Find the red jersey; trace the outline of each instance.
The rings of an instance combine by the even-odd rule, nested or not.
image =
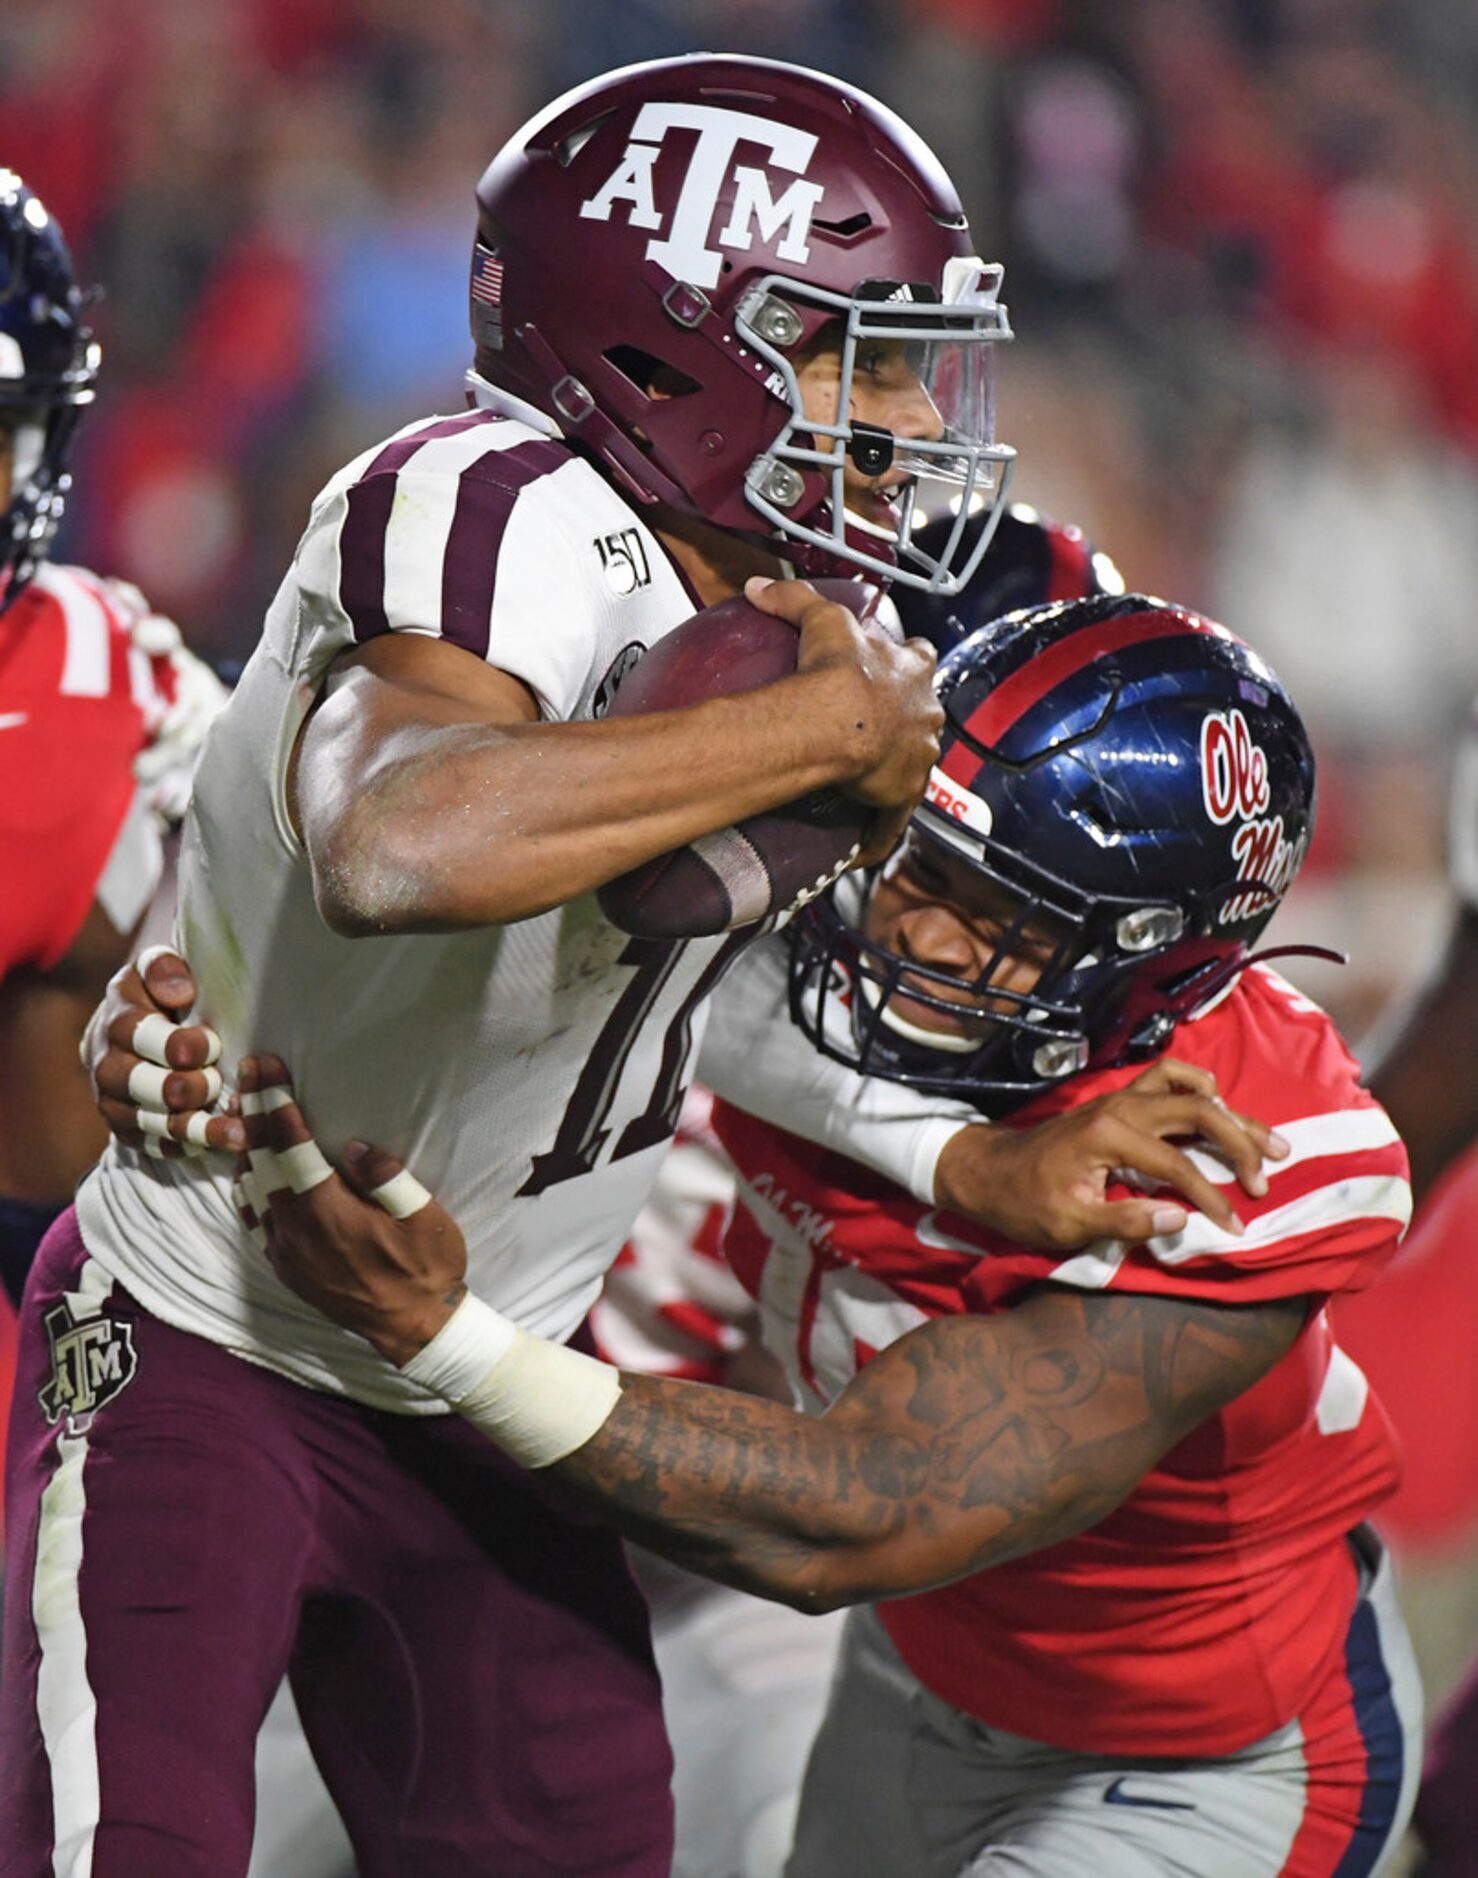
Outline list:
[[[1071,1750],[1144,1755],[1226,1754],[1265,1736],[1296,1715],[1343,1645],[1357,1584],[1346,1534],[1396,1489],[1400,1464],[1389,1422],[1356,1365],[1335,1345],[1323,1299],[1370,1284],[1392,1255],[1411,1210],[1405,1152],[1387,1116],[1359,1086],[1357,1067],[1325,1015],[1271,972],[1253,967],[1217,1005],[1176,1031],[1175,1055],[1214,1071],[1226,1102],[1275,1125],[1292,1145],[1260,1202],[1236,1195],[1246,1234],[1229,1236],[1195,1212],[1183,1232],[1133,1247],[1106,1241],[1073,1255],[1027,1250],[965,1220],[926,1206],[869,1172],[718,1103],[714,1126],[739,1168],[741,1200],[727,1246],[736,1270],[760,1303],[766,1338],[806,1403],[824,1408],[878,1349],[936,1315],[1002,1311],[1041,1282],[1232,1303],[1309,1296],[1310,1316],[1290,1351],[1264,1378],[1166,1454],[1114,1513],[1086,1533],[931,1592],[883,1603],[879,1611],[898,1650],[927,1687],[987,1724]],[[1022,1127],[1132,1081],[1133,1067],[1078,1077],[1011,1117]],[[1216,1160],[1197,1154],[1201,1168],[1224,1185],[1233,1178]]]
[[[104,582],[78,569],[45,564],[0,618],[0,880],[0,979],[22,964],[50,970],[70,947],[119,850],[108,897],[133,916],[117,922],[126,931],[142,911],[158,875],[158,840],[140,829],[138,841],[120,842],[136,800],[134,762],[169,705],[171,678],[163,664],[133,646],[124,613]]]

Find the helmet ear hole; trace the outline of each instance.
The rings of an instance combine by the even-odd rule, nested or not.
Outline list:
[[[603,355],[606,361],[634,387],[651,401],[666,401],[702,392],[703,386],[682,370],[635,346],[619,345],[608,349]]]

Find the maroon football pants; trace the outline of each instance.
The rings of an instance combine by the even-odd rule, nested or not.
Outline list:
[[[7,1878],[89,1870],[94,1878],[225,1878],[245,1872],[252,1834],[254,1737],[284,1671],[290,1673],[305,1730],[353,1841],[362,1878],[535,1878],[552,1872],[666,1878],[671,1849],[670,1764],[644,1610],[615,1536],[557,1510],[540,1486],[453,1416],[416,1419],[383,1414],[303,1388],[154,1319],[89,1261],[69,1211],[47,1237],[26,1293],[7,1471],[8,1559],[0,1723],[0,1874]]]

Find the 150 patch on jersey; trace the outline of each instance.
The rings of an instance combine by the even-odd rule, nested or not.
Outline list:
[[[1267,752],[1255,741],[1243,713],[1235,707],[1226,713],[1210,712],[1203,721],[1200,744],[1203,802],[1208,818],[1219,827],[1236,821],[1230,844],[1239,882],[1246,882],[1246,890],[1229,896],[1217,914],[1222,925],[1234,924],[1263,911],[1287,890],[1302,860],[1308,836],[1287,840],[1283,815],[1267,815],[1271,800]]]
[[[44,1323],[51,1354],[51,1376],[38,1392],[38,1401],[49,1425],[54,1425],[65,1416],[70,1423],[88,1417],[111,1400],[132,1380],[138,1364],[131,1325],[99,1311],[76,1311],[66,1297],[45,1314]]]

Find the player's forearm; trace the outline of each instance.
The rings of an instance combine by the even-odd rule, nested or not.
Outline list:
[[[1050,1441],[1033,1454],[1021,1452],[1019,1430],[996,1430],[1005,1447],[988,1482],[977,1464],[965,1469],[980,1499],[968,1507],[947,1473],[960,1458],[959,1442],[945,1431],[808,1418],[780,1404],[704,1386],[628,1375],[617,1407],[593,1437],[549,1472],[627,1537],[687,1568],[762,1597],[813,1613],[929,1588],[1080,1531],[1104,1515],[1120,1496],[1092,1494],[1078,1481],[1055,1478]]]
[[[1238,1311],[1153,1298],[1044,1292],[1007,1314],[936,1320],[889,1345],[846,1387],[825,1416],[813,1421],[776,1402],[654,1377],[615,1377],[603,1364],[525,1334],[471,1299],[406,1369],[524,1464],[546,1469],[630,1537],[692,1569],[801,1609],[818,1610],[926,1589],[1067,1538],[1104,1518],[1171,1446],[1284,1355],[1305,1318],[1301,1299]]]
[[[1364,1045],[1368,1087],[1390,1114],[1409,1152],[1413,1197],[1420,1201],[1447,1165],[1478,1138],[1478,908],[1458,912],[1439,961],[1408,1003],[1382,1022],[1378,1034]]]
[[[784,936],[757,941],[733,963],[713,994],[697,1070],[699,1080],[735,1107],[805,1139],[833,1149],[884,1175],[928,1204],[937,1199],[935,1177],[943,1146],[965,1126],[979,1123],[979,1115],[965,1105],[867,1076],[820,1053],[790,1018],[787,979],[789,951]]]
[[[1072,1534],[1104,1515],[1131,1488],[1165,1436],[1136,1377],[1083,1339],[1084,1313],[1072,1299],[1049,1315],[1060,1327],[1047,1346],[1007,1318],[940,1320],[890,1346],[848,1385],[825,1416],[814,1420],[781,1403],[709,1386],[617,1372],[591,1357],[530,1335],[475,1297],[465,1297],[426,1344],[400,1362],[405,1378],[434,1392],[514,1459],[549,1476],[619,1530],[690,1569],[812,1612],[927,1588]],[[399,1306],[359,1329],[394,1361],[401,1343]],[[345,1321],[332,1292],[280,1261],[278,1274]],[[1121,1336],[1140,1342],[1131,1304]]]
[[[326,765],[306,746],[299,787],[300,821],[321,910],[329,924],[349,935],[464,928],[530,917],[596,887],[658,854],[824,786],[848,783],[868,768],[868,727],[847,705],[852,688],[836,674],[815,671],[755,692],[658,715],[576,724],[408,724],[380,737],[355,768],[355,786],[313,788]]]

